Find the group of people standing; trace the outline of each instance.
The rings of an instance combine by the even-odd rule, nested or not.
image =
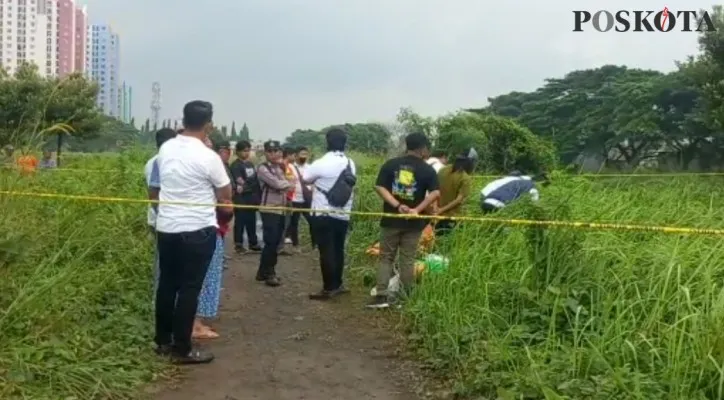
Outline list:
[[[309,152],[307,148],[283,149],[279,141],[271,140],[264,143],[264,161],[256,166],[251,159],[251,146],[247,141],[236,144],[237,159],[230,165],[231,148],[228,142],[211,143],[208,136],[212,129],[213,107],[206,101],[192,101],[183,107],[183,130],[162,129],[156,133],[158,153],[147,162],[145,169],[149,200],[155,203],[148,209],[148,224],[156,239],[157,265],[155,296],[156,353],[172,357],[175,362],[187,364],[207,363],[213,361],[214,355],[194,346],[192,340],[218,337],[217,333],[203,323],[202,319],[216,316],[218,310],[224,261],[224,239],[234,218],[234,239],[236,252],[242,254],[252,251],[261,251],[256,280],[272,287],[280,286],[282,282],[276,271],[278,255],[285,254],[284,243],[287,235],[294,252],[299,250],[298,226],[300,215],[308,219],[311,229],[312,245],[319,250],[323,287],[309,296],[312,300],[326,300],[347,293],[342,276],[344,265],[344,246],[353,199],[353,188],[356,183],[356,166],[344,153],[347,137],[342,129],[333,129],[326,133],[327,153],[307,166]],[[258,210],[262,221],[262,247],[256,233],[256,220]],[[309,209],[313,212],[290,212],[290,209]]]
[[[155,308],[157,353],[170,356],[178,363],[206,363],[213,360],[213,354],[194,347],[191,339],[219,337],[217,333],[201,322],[202,318],[214,317],[218,310],[224,259],[224,239],[234,218],[234,240],[236,253],[261,252],[255,280],[272,287],[283,285],[276,268],[279,254],[284,254],[285,239],[289,239],[294,254],[299,247],[298,222],[303,215],[311,228],[312,247],[318,248],[322,287],[309,295],[309,299],[324,301],[349,293],[344,283],[345,246],[356,183],[356,165],[345,153],[348,134],[338,127],[326,132],[326,153],[310,164],[308,148],[284,149],[277,140],[264,142],[264,161],[256,165],[251,158],[251,144],[243,141],[236,144],[236,160],[229,165],[231,150],[229,142],[211,143],[207,137],[212,129],[213,107],[209,102],[192,101],[183,108],[183,129],[177,132],[165,128],[156,133],[158,154],[147,162],[146,171],[149,199],[158,202],[148,210],[148,223],[156,237],[158,266]],[[443,236],[455,227],[454,216],[458,215],[470,193],[471,176],[478,155],[472,148],[456,157],[450,166],[444,152],[430,153],[430,142],[422,132],[406,136],[406,155],[388,160],[380,169],[374,186],[386,214],[398,214],[381,218],[380,260],[377,277],[377,293],[367,305],[371,308],[385,308],[404,299],[415,284],[414,259],[422,232],[430,220],[419,215],[437,215],[436,232]],[[535,189],[529,177],[515,176],[493,182],[483,189],[481,203],[484,211],[495,205],[498,209],[527,191],[532,194]],[[403,291],[387,293],[388,283],[397,264]],[[257,211],[262,221],[262,247],[256,232]]]

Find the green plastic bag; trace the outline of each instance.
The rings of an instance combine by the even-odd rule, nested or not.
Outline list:
[[[440,255],[436,254],[428,254],[423,260],[424,265],[425,263],[426,270],[435,273],[442,272],[446,271],[449,265],[449,259]]]

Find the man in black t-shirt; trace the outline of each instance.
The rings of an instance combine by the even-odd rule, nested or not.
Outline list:
[[[234,204],[246,205],[259,205],[260,199],[260,191],[254,164],[250,160],[250,154],[251,146],[248,141],[240,141],[236,143],[236,150],[237,158],[231,165],[231,171],[236,185],[233,195],[233,200]],[[235,208],[234,239],[236,253],[242,253],[246,252],[243,239],[244,231],[246,231],[248,241],[249,249],[253,251],[261,251],[256,232],[256,216],[257,210],[251,209]]]
[[[424,212],[439,196],[437,175],[433,167],[424,161],[429,152],[429,141],[423,133],[413,133],[406,137],[407,154],[387,161],[380,169],[376,183],[376,191],[383,200],[383,212],[393,214],[418,215]],[[399,261],[400,279],[404,290],[409,290],[414,283],[414,262],[418,244],[421,234],[428,221],[420,218],[409,219],[389,218],[381,218],[380,261],[377,277],[377,295],[368,303],[368,308],[389,308],[389,295],[387,291],[388,284],[393,272],[395,260],[399,250]]]

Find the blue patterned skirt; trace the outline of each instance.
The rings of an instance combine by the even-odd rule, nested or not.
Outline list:
[[[219,306],[222,281],[224,258],[224,240],[222,236],[217,235],[216,247],[211,261],[199,296],[199,300],[197,310],[197,316],[204,318],[211,318],[216,317]]]

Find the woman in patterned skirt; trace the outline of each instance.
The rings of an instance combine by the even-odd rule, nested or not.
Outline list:
[[[199,339],[214,339],[219,337],[218,333],[202,322],[202,319],[207,319],[216,318],[219,305],[225,254],[224,247],[224,239],[229,229],[230,222],[233,217],[233,213],[225,212],[217,209],[217,222],[219,227],[217,230],[216,248],[209,266],[199,297],[196,317],[193,328],[192,338]],[[222,143],[218,143],[215,149],[219,154],[224,164],[228,166],[228,161],[230,154],[230,147]],[[212,147],[211,141],[207,141],[207,146]]]
[[[227,214],[217,214],[219,224],[219,228],[217,232],[216,248],[209,266],[199,297],[196,319],[194,323],[192,337],[198,339],[214,339],[219,337],[218,333],[202,322],[202,319],[207,319],[216,318],[219,306],[222,281],[224,258],[224,239],[229,227],[229,220],[222,221],[222,216]]]

